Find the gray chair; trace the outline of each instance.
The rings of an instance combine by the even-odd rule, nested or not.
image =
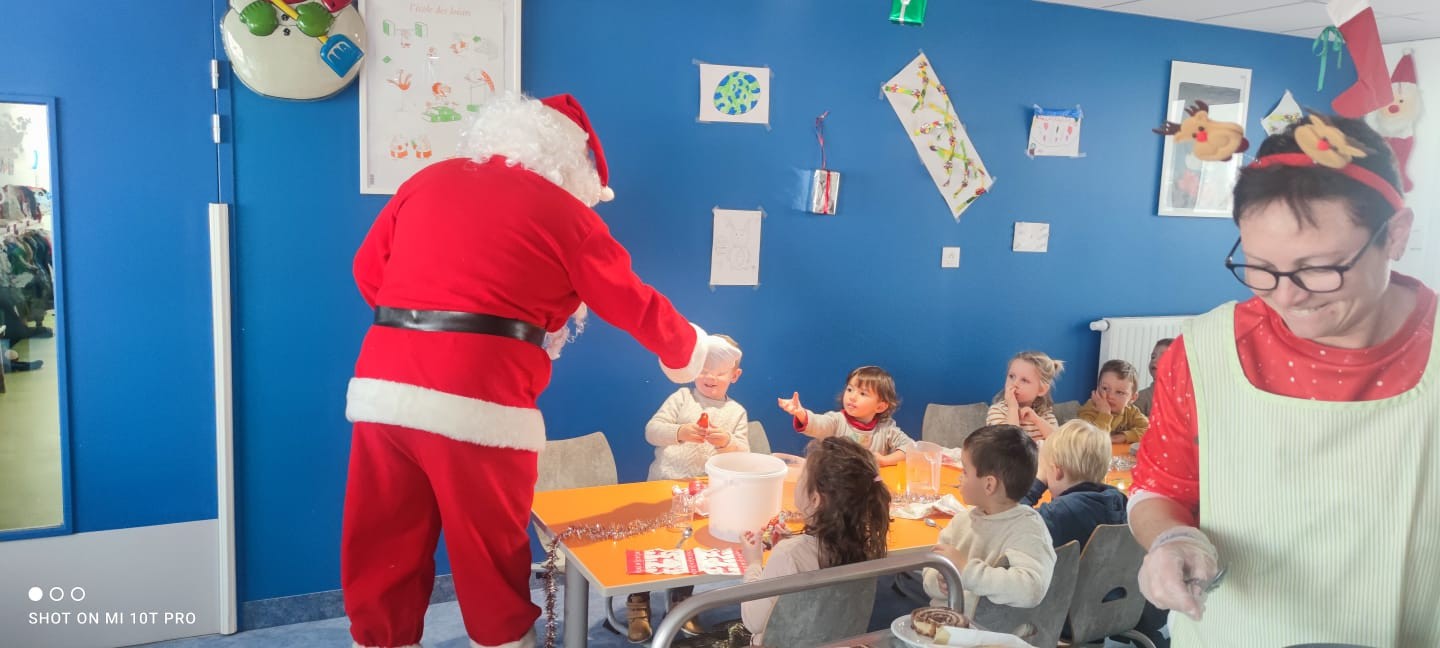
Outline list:
[[[1014,634],[1037,648],[1056,648],[1075,591],[1078,569],[1080,550],[1077,542],[1072,541],[1055,550],[1057,557],[1050,586],[1041,602],[1035,608],[1019,608],[994,604],[984,597],[979,599],[974,612],[974,624],[987,630]]]
[[[764,632],[765,645],[801,648],[811,648],[865,633],[874,608],[876,593],[876,579],[866,579],[836,584],[817,589],[780,595]]]
[[[958,448],[971,433],[984,426],[989,403],[977,403],[965,405],[946,405],[933,403],[927,405],[922,423],[921,439],[949,448]]]
[[[1062,425],[1068,421],[1074,419],[1079,418],[1079,410],[1082,404],[1078,401],[1068,401],[1054,404],[1054,412],[1058,423]]]
[[[772,450],[763,426],[760,422],[751,420],[748,425],[747,434],[750,450],[752,452],[766,454],[770,454]]]
[[[1080,555],[1074,595],[1069,610],[1072,646],[1103,644],[1106,637],[1121,635],[1145,648],[1155,648],[1152,641],[1134,629],[1139,622],[1145,606],[1145,599],[1140,594],[1138,572],[1145,553],[1133,537],[1127,525],[1102,525],[1096,527]],[[1105,600],[1114,592],[1113,600]]]
[[[538,492],[618,484],[618,474],[613,452],[603,432],[597,432],[571,439],[548,441],[538,457],[538,476],[535,489]],[[616,619],[611,597],[604,602],[608,611],[607,624],[615,631],[626,626]],[[553,538],[535,523],[536,535],[543,547],[548,547]],[[544,572],[544,562],[532,563],[532,573],[539,574]],[[565,568],[564,556],[560,553],[557,557],[557,566],[562,573]]]

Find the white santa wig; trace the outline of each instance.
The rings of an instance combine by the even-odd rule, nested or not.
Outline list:
[[[602,184],[587,147],[589,135],[572,120],[535,99],[514,93],[505,93],[484,104],[471,120],[464,131],[458,152],[483,164],[493,156],[504,156],[510,165],[519,165],[561,187],[591,208],[605,198],[608,191]]]

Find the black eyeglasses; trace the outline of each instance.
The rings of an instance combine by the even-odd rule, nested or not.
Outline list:
[[[1338,291],[1343,287],[1344,273],[1350,270],[1376,241],[1388,228],[1388,222],[1373,232],[1368,242],[1348,262],[1339,265],[1317,266],[1309,266],[1286,272],[1282,272],[1262,267],[1234,263],[1233,257],[1242,242],[1238,239],[1227,256],[1225,265],[1240,282],[1253,290],[1268,291],[1278,288],[1281,278],[1288,277],[1297,287],[1312,293],[1329,293]]]

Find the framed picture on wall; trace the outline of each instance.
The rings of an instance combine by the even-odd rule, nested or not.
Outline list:
[[[1172,137],[1165,137],[1159,191],[1158,215],[1172,216],[1230,218],[1232,210],[1232,191],[1243,162],[1240,154],[1225,162],[1199,160],[1192,153],[1194,142],[1175,143]],[[1208,105],[1210,119],[1246,125],[1252,71],[1248,69],[1175,61],[1172,65],[1165,121],[1177,123],[1184,121],[1187,107],[1201,101]]]
[[[362,6],[369,44],[360,83],[360,185],[362,194],[393,194],[406,179],[429,164],[454,157],[467,116],[501,92],[520,92],[521,0],[366,0]]]

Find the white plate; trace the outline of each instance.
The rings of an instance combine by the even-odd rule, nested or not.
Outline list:
[[[898,618],[893,621],[890,629],[894,636],[913,648],[931,648],[937,646],[921,636],[915,631],[911,622],[911,615],[907,614]]]

